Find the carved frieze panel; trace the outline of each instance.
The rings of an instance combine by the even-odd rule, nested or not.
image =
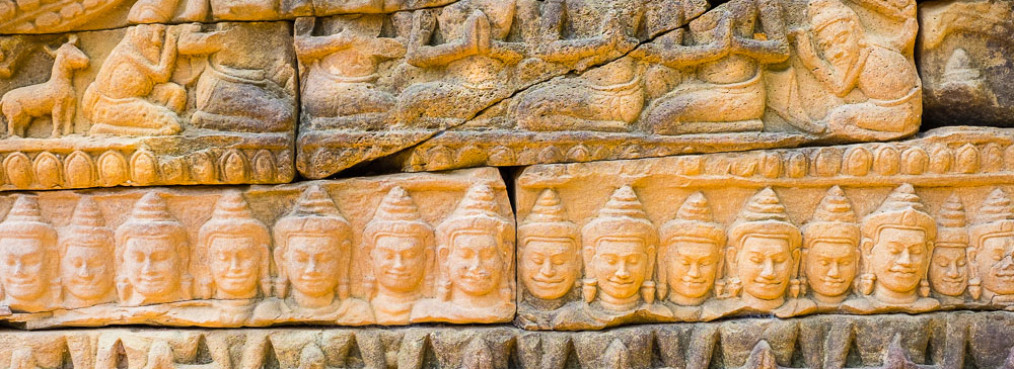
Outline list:
[[[517,13],[539,15],[534,37],[521,39],[525,46],[519,66],[551,65],[571,72],[533,85],[499,101],[464,124],[448,129],[392,160],[408,171],[435,170],[478,165],[515,165],[621,159],[794,146],[814,141],[835,143],[896,139],[917,132],[921,115],[921,85],[912,56],[918,26],[915,1],[765,0],[739,0],[726,2],[696,17],[688,1],[667,6],[666,16],[684,20],[674,27],[636,39],[626,29],[654,25],[649,2],[626,1],[614,12],[597,11],[611,1],[547,1],[536,11]],[[489,78],[499,84],[513,79],[498,76]]]
[[[545,165],[526,168],[517,179],[519,325],[532,329],[593,329],[638,322],[706,321],[731,316],[762,314],[786,317],[833,312],[864,314],[891,312],[919,313],[943,309],[1001,309],[1014,307],[1014,262],[1011,248],[1014,186],[1014,132],[1002,129],[953,128],[936,130],[910,141],[592,163]]]
[[[0,34],[35,34],[116,28],[134,24],[234,21],[263,21],[286,20],[301,16],[327,16],[337,14],[386,13],[439,6],[450,3],[455,0],[40,0],[5,0],[0,3]]]
[[[598,332],[528,332],[508,326],[453,328],[434,327],[337,329],[299,328],[223,330],[183,330],[107,329],[0,333],[0,361],[18,368],[39,368],[72,367],[87,369],[122,367],[131,368],[173,367],[221,368],[319,368],[323,367],[412,368],[764,368],[1007,368],[1012,361],[1014,315],[1009,312],[943,312],[916,316],[894,314],[874,317],[835,315],[808,317],[794,320],[756,319],[677,325],[645,325]]]
[[[3,303],[11,312],[0,318],[10,324],[30,328],[132,324],[217,327],[266,326],[278,324],[355,325],[403,325],[413,322],[482,323],[509,322],[514,315],[514,224],[503,181],[495,169],[486,168],[440,174],[413,174],[261,187],[172,189],[161,188],[41,192],[0,197],[6,215],[0,225],[0,281]]]
[[[0,45],[7,41],[28,52],[7,66],[10,73],[0,80],[0,110],[5,124],[0,145],[3,178],[0,189],[39,189],[180,184],[252,183],[279,183],[291,181],[294,175],[292,147],[296,118],[296,75],[290,25],[284,22],[193,24],[171,26],[152,24],[105,31],[83,32],[59,36],[23,35],[0,37]]]
[[[1014,83],[1010,77],[1014,67],[1014,40],[1011,36],[1014,32],[1014,2],[1007,0],[987,1],[931,1],[920,4],[919,16],[921,21],[919,52],[919,71],[926,87],[925,111],[927,123],[933,126],[967,124],[1014,126]]]
[[[322,178],[361,162],[382,158],[409,148],[451,128],[466,125],[484,129],[501,128],[502,120],[514,120],[513,115],[502,114],[511,96],[565,74],[578,73],[622,58],[643,42],[680,27],[707,10],[708,2],[697,0],[550,1],[520,0],[462,0],[440,7],[391,14],[359,15],[296,19],[295,42],[300,64],[302,108],[297,167],[308,178]],[[640,112],[640,95],[631,95],[629,110]],[[471,162],[462,162],[460,166],[476,166]]]

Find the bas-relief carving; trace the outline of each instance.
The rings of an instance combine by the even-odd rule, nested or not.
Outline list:
[[[915,1],[886,4],[870,1],[811,0],[789,1],[745,0],[728,2],[702,13],[702,5],[692,1],[666,2],[666,19],[658,18],[648,2],[624,2],[622,8],[600,2],[558,1],[544,3],[537,11],[538,30],[521,31],[527,50],[520,65],[525,68],[544,65],[569,69],[570,73],[531,85],[466,123],[442,132],[390,161],[409,171],[436,170],[473,165],[525,165],[543,163],[606,160],[791,146],[810,141],[841,142],[900,138],[917,132],[921,116],[921,85],[913,60],[917,23]],[[645,37],[642,31],[667,20],[671,26]]]
[[[200,366],[229,368],[264,367],[304,368],[361,366],[372,367],[477,368],[678,368],[912,368],[1007,367],[1014,356],[1010,339],[1012,315],[1008,312],[940,312],[915,316],[900,314],[873,316],[828,315],[787,320],[755,319],[676,325],[644,325],[597,332],[531,332],[512,327],[496,326],[456,328],[438,327],[330,329],[295,328],[224,330],[170,330],[118,329],[21,332],[7,331],[0,335],[0,359],[14,367],[116,367],[117,363],[140,367]]]
[[[1009,16],[1014,10],[1014,4],[1005,0],[988,1],[932,1],[920,4],[919,14],[921,25],[919,51],[919,71],[926,88],[925,112],[927,124],[932,126],[972,124],[1009,126],[1014,124],[1010,118],[1014,105],[1010,98],[1014,90],[1007,77],[1014,66],[1014,62],[1009,56],[1014,49],[1009,34],[1014,31],[1014,23]]]
[[[133,24],[232,21],[270,21],[290,19],[302,16],[326,16],[338,14],[389,13],[407,10],[437,7],[454,2],[450,0],[96,0],[92,1],[76,0],[30,1],[6,0],[0,3],[0,34],[23,34],[56,33],[117,28]]]
[[[275,183],[288,180],[292,174],[291,144],[295,122],[295,75],[289,25],[277,23],[219,23],[212,25],[191,24],[175,26],[147,24],[122,29],[71,34],[67,38],[48,36],[6,36],[47,52],[53,60],[33,55],[32,60],[39,63],[11,75],[0,83],[0,108],[7,123],[7,137],[0,141],[4,170],[9,174],[2,185],[9,189],[79,188],[96,186],[217,183]],[[52,65],[49,80],[39,84],[30,84],[44,73],[37,66]],[[277,54],[256,52],[265,47],[278,50]]]
[[[14,196],[14,205],[0,226],[0,280],[5,304],[14,314],[2,317],[10,323],[29,328],[131,324],[222,327],[259,326],[293,323],[328,325],[404,325],[414,322],[481,323],[508,322],[515,313],[514,230],[502,182],[496,170],[482,169],[441,174],[403,175],[279,187],[253,188],[245,191],[208,189],[180,190],[155,189],[90,191],[86,193],[50,192]]]
[[[932,132],[920,139],[897,143],[693,156],[581,164],[532,166],[517,177],[520,227],[518,255],[520,290],[517,323],[527,329],[595,329],[631,323],[711,320],[723,317],[761,313],[784,317],[833,312],[855,314],[894,312],[920,313],[942,309],[1009,308],[1014,284],[1007,278],[1011,255],[1004,226],[1014,213],[1005,179],[1010,175],[1003,154],[1003,130],[959,129]],[[583,265],[567,252],[582,244]],[[976,145],[968,143],[973,137],[992,138],[992,142]]]

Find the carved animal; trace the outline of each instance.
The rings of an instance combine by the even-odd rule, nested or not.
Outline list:
[[[88,67],[90,60],[86,54],[76,46],[78,40],[76,36],[70,36],[69,40],[54,51],[48,47],[43,48],[55,59],[52,70],[50,79],[43,83],[19,88],[9,91],[0,98],[0,109],[7,120],[9,134],[13,136],[24,136],[29,125],[34,118],[50,115],[53,122],[52,137],[58,137],[62,134],[70,134],[76,107],[75,91],[72,82],[74,71],[84,69]]]

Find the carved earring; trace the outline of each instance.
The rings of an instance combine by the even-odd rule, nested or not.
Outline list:
[[[741,280],[737,277],[732,278],[728,279],[726,287],[727,287],[728,296],[729,298],[738,297],[742,289],[742,284]]]
[[[797,297],[798,296],[805,296],[808,292],[808,281],[806,277],[800,277],[799,279],[798,277],[799,285],[799,289]]]
[[[919,285],[919,295],[922,297],[929,297],[930,295],[930,286],[928,280],[924,279],[921,279]]]
[[[973,300],[979,300],[982,294],[981,281],[978,277],[970,278],[968,289],[969,293]]]
[[[798,278],[793,278],[790,280],[790,284],[789,293],[792,298],[798,298],[802,289],[801,288],[801,280]]]
[[[597,281],[594,279],[583,279],[582,282],[582,294],[584,298],[585,302],[590,304],[595,299],[597,291]]]
[[[872,295],[876,278],[875,274],[871,273],[863,273],[861,277],[860,286],[860,290],[862,294],[867,295]]]
[[[644,281],[640,289],[641,294],[644,301],[649,304],[653,303],[656,291],[656,283],[653,281]]]

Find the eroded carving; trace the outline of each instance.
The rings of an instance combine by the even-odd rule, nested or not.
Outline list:
[[[1006,225],[1014,213],[1009,194],[1006,146],[1010,145],[1000,129],[963,129],[931,132],[925,138],[896,143],[812,148],[529,167],[517,177],[519,219],[524,219],[518,252],[521,287],[517,323],[526,329],[581,330],[644,322],[704,321],[759,313],[785,317],[822,313],[875,314],[890,312],[921,313],[943,309],[1009,309],[1008,298],[1014,285],[1007,276],[1012,264]],[[583,268],[569,266],[568,259],[558,257],[552,265],[527,249],[534,230],[553,229],[556,250],[567,250],[568,229],[584,228],[579,237],[585,255]],[[581,276],[581,294],[569,289],[565,272]],[[658,252],[647,265],[634,262],[654,253],[648,245],[657,242]],[[637,241],[650,238],[659,223],[657,241]],[[539,283],[540,279],[563,282],[558,285]],[[974,144],[967,141],[975,136],[985,140]]]
[[[275,183],[287,180],[292,174],[291,145],[295,123],[295,70],[292,57],[292,41],[287,23],[255,23],[219,23],[214,26],[147,24],[111,30],[74,33],[53,52],[52,36],[6,36],[2,39],[22,42],[34,64],[52,66],[49,80],[38,85],[38,67],[13,74],[0,83],[0,108],[4,113],[9,133],[0,143],[0,156],[25,155],[34,165],[26,172],[7,177],[2,186],[9,189],[85,188],[95,186],[218,183]],[[210,169],[195,159],[211,155]],[[119,155],[131,158],[125,166],[114,162]],[[258,53],[255,48],[274,48],[276,53]],[[53,59],[42,57],[42,51],[51,52]]]
[[[244,189],[124,189],[94,190],[77,194],[59,190],[0,198],[0,202],[14,207],[0,224],[0,278],[4,299],[0,307],[12,310],[0,319],[27,328],[129,324],[219,327],[267,326],[281,324],[354,325],[405,325],[417,322],[498,323],[511,321],[515,311],[514,227],[502,181],[494,168],[436,174],[403,175]],[[59,213],[74,208],[72,215]]]

